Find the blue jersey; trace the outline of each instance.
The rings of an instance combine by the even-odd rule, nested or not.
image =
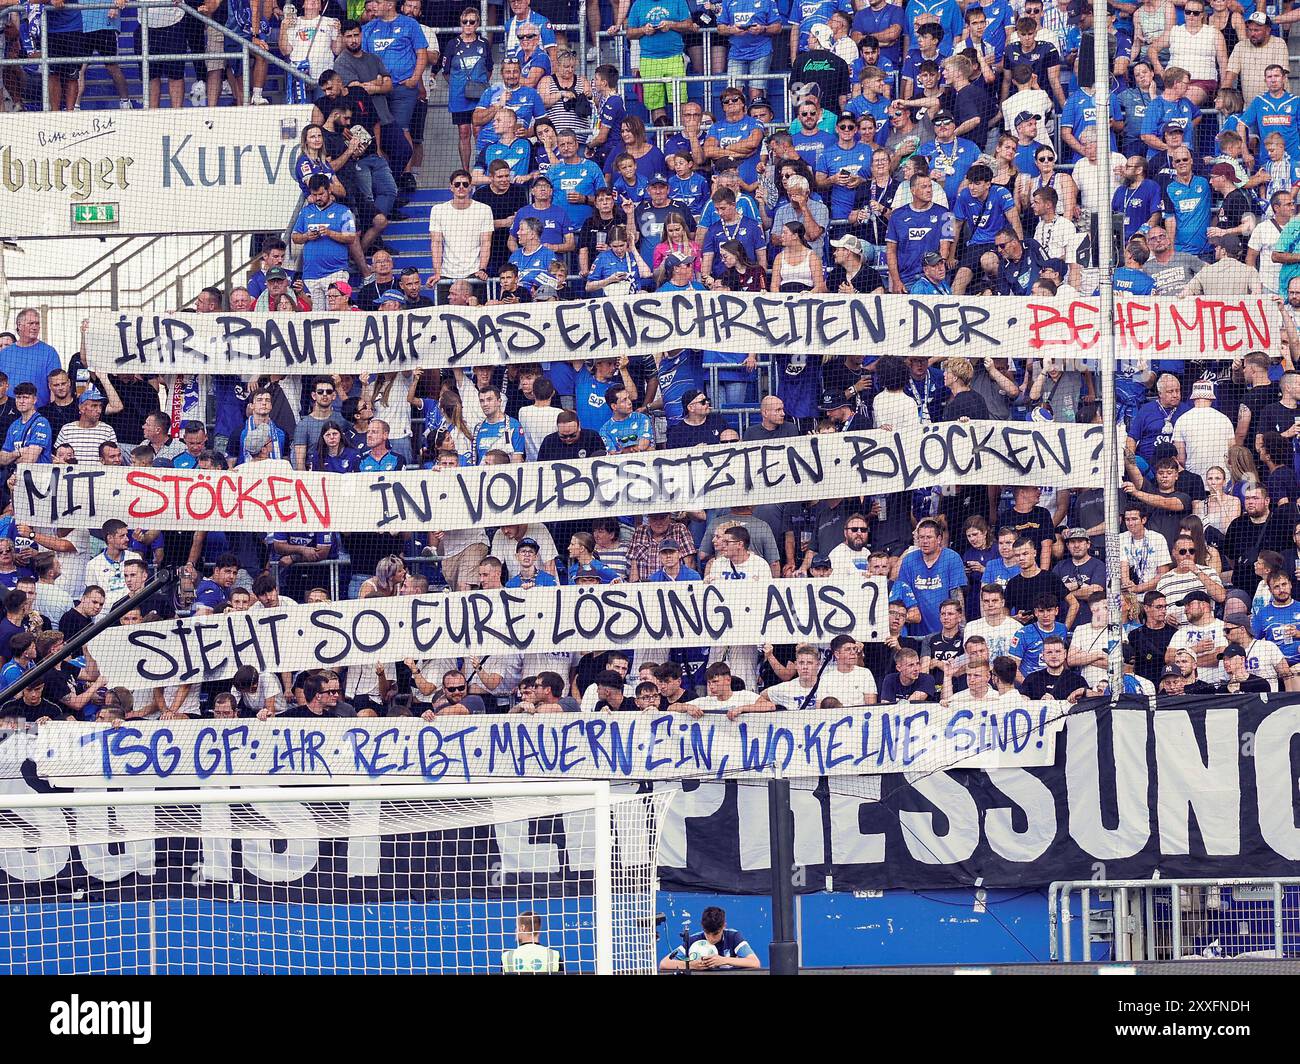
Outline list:
[[[474,435],[474,452],[478,464],[482,464],[487,453],[492,450],[500,450],[509,453],[525,454],[525,444],[522,430],[518,420],[504,416],[499,422],[484,421],[477,428]]]
[[[518,249],[511,254],[508,261],[518,267],[521,283],[531,291],[539,285],[541,275],[548,272],[557,255],[548,248],[543,246],[530,254]]]
[[[33,413],[32,417],[26,421],[17,418],[9,427],[3,445],[3,450],[11,453],[27,447],[39,446],[41,450],[38,462],[47,462],[51,460],[53,439],[51,427],[47,419],[39,414]]]
[[[721,939],[715,946],[720,957],[748,957],[753,955],[753,951],[741,933],[729,928],[724,928]],[[672,959],[686,959],[686,950],[698,942],[706,940],[704,933],[700,932],[691,936],[685,949],[680,945],[669,955]]]
[[[1176,221],[1175,250],[1198,256],[1209,249],[1207,230],[1211,221],[1212,191],[1205,178],[1194,176],[1186,184],[1173,180],[1165,187],[1164,210],[1166,214],[1172,214]]]
[[[871,170],[872,150],[870,146],[859,143],[844,149],[835,142],[823,155],[822,172],[833,178],[841,174],[869,179]],[[854,206],[858,190],[837,185],[832,185],[829,193],[830,201],[828,205],[833,219],[846,219]]]
[[[397,452],[389,450],[381,458],[376,458],[368,451],[363,453],[357,465],[357,472],[388,472],[400,470],[405,466],[405,461]]]
[[[897,244],[899,276],[905,286],[922,277],[922,259],[928,251],[941,252],[941,242],[953,239],[953,216],[933,203],[925,211],[916,211],[909,204],[895,210],[889,219],[886,240]]]
[[[723,0],[718,23],[746,30],[754,26],[769,27],[783,22],[774,0]],[[767,33],[755,35],[747,33],[729,36],[729,58],[745,62],[771,54],[773,50],[773,36]]]
[[[773,361],[776,374],[774,392],[783,401],[788,418],[799,418],[814,417],[818,411],[818,403],[821,392],[821,356],[796,353]]]
[[[801,53],[808,48],[809,34],[814,25],[828,25],[830,16],[839,10],[852,16],[852,7],[848,0],[793,0],[790,11],[790,21],[798,23],[799,31],[798,49]]]
[[[1300,156],[1300,130],[1296,127],[1300,121],[1300,98],[1288,91],[1278,98],[1266,92],[1252,99],[1242,114],[1242,120],[1259,138],[1261,142],[1271,133],[1277,132],[1282,135],[1286,143],[1287,155]]]
[[[1126,145],[1138,139],[1143,131],[1143,126],[1152,98],[1137,88],[1131,87],[1123,90],[1118,96],[1118,106],[1112,106],[1113,118],[1123,118],[1124,124],[1123,136]]]
[[[1162,137],[1162,131],[1165,125],[1171,123],[1180,124],[1189,140],[1193,121],[1198,115],[1197,109],[1186,97],[1172,103],[1161,95],[1151,100],[1147,106],[1140,133]],[[1150,159],[1160,153],[1158,149],[1148,147],[1146,156]]]
[[[389,22],[377,17],[362,25],[363,50],[377,54],[396,83],[412,77],[417,65],[417,53],[425,48],[425,37],[421,25],[408,15],[398,14]]]
[[[630,253],[623,257],[616,256],[612,250],[607,249],[599,254],[591,266],[587,278],[591,281],[602,281],[618,273],[626,274],[626,281],[639,291],[643,286],[643,280],[640,276],[636,260]]]
[[[1019,661],[1021,674],[1026,676],[1043,668],[1042,653],[1044,641],[1052,636],[1056,636],[1065,640],[1068,647],[1069,639],[1069,631],[1060,621],[1054,623],[1051,630],[1045,632],[1037,622],[1024,625],[1013,637],[1008,653]]]
[[[882,31],[894,26],[902,27],[902,34],[891,44],[880,46],[879,55],[881,59],[888,58],[896,67],[902,62],[902,51],[901,42],[908,34],[903,11],[898,5],[887,2],[881,5],[879,12],[868,5],[855,13],[851,29],[855,33],[877,35]]]
[[[964,19],[962,10],[954,0],[908,0],[904,9],[904,32],[910,37],[914,36],[913,28],[917,17],[922,14],[932,14],[938,17],[939,22],[945,33],[944,41],[948,46],[948,55],[951,51],[952,44],[964,30]]]
[[[827,173],[823,158],[825,153],[836,145],[836,136],[816,128],[812,133],[801,128],[791,133],[794,149],[815,173]]]
[[[1161,192],[1159,184],[1145,177],[1137,189],[1132,189],[1126,184],[1116,189],[1112,201],[1112,210],[1124,216],[1124,237],[1126,241],[1136,234],[1140,228],[1148,225],[1153,214],[1157,213],[1161,207]]]
[[[510,145],[506,146],[498,142],[488,146],[484,153],[484,170],[487,171],[494,160],[501,159],[508,163],[514,177],[523,178],[529,173],[532,159],[532,144],[524,137],[516,137]]]
[[[575,382],[575,412],[579,417],[581,427],[599,433],[610,418],[610,412],[605,396],[610,387],[620,383],[620,378],[612,378],[606,381],[599,381],[590,370],[584,368],[578,372]]]
[[[1149,295],[1155,292],[1154,280],[1143,271],[1121,266],[1113,274],[1114,291],[1136,296]]]
[[[511,233],[517,240],[520,223],[527,218],[537,218],[542,224],[541,241],[543,245],[562,244],[573,227],[570,225],[568,213],[560,207],[554,204],[545,210],[540,210],[530,204],[517,211],[511,226]]]
[[[708,181],[701,174],[692,172],[685,179],[674,175],[669,178],[670,201],[672,205],[688,211],[692,217],[698,217],[709,201],[710,190]]]
[[[965,568],[960,556],[954,550],[943,548],[932,566],[927,564],[920,550],[913,550],[905,556],[899,568],[897,581],[909,585],[915,594],[922,617],[920,631],[926,635],[940,630],[939,612],[941,604],[948,599],[964,594],[967,583]]]
[[[955,203],[960,185],[969,169],[980,157],[980,149],[972,142],[963,138],[958,138],[946,145],[933,141],[920,145],[917,153],[930,161],[932,177],[942,181],[949,205]]]
[[[605,421],[600,430],[600,435],[608,454],[613,454],[626,449],[635,449],[641,441],[653,442],[653,431],[648,418],[645,414],[634,412],[622,420],[611,418]]]
[[[1078,88],[1067,98],[1058,124],[1061,129],[1070,129],[1077,140],[1086,129],[1097,126],[1097,110],[1095,95]],[[1066,148],[1069,157],[1074,158],[1078,155]],[[1112,148],[1116,147],[1113,134],[1111,138]]]
[[[593,148],[593,159],[603,166],[616,146],[621,154],[622,146],[620,130],[623,119],[626,115],[626,109],[623,98],[615,91],[604,99],[597,110],[596,118],[597,128],[604,128],[610,131],[603,143]]]
[[[685,413],[681,401],[688,390],[701,387],[704,380],[701,351],[684,348],[674,352],[670,351],[662,355],[656,370],[659,394],[662,398],[663,409],[670,423],[681,420]],[[673,290],[671,285],[660,286],[660,291]],[[692,287],[703,287],[694,282]]]
[[[963,188],[959,193],[953,211],[955,218],[965,224],[967,245],[992,244],[998,232],[1006,226],[1008,217],[1014,212],[1014,198],[1004,186],[991,185],[987,196],[982,201],[975,198],[968,189]]]
[[[535,89],[522,85],[513,90],[507,90],[504,85],[497,85],[481,102],[482,106],[503,106],[514,110],[519,121],[526,127],[531,128],[536,118],[545,113],[545,107],[540,96]],[[495,128],[495,122],[489,121],[481,128],[476,141],[476,146],[479,151],[484,151],[489,145],[497,143],[500,138]]]
[[[627,25],[631,27],[660,26],[666,23],[690,21],[690,12],[684,0],[635,0],[627,16]],[[655,34],[640,37],[640,53],[643,57],[659,59],[682,55],[684,51],[684,43],[680,33],[675,30],[658,30]]]
[[[719,253],[722,244],[734,239],[742,244],[750,261],[757,261],[759,251],[766,246],[766,239],[762,227],[757,222],[742,218],[730,224],[719,221],[709,227],[701,247],[701,254],[714,253],[711,269],[713,276],[720,278],[725,274],[726,268]]]
[[[1300,639],[1294,638],[1294,633],[1288,634],[1288,626],[1300,627],[1300,602],[1294,600],[1282,607],[1271,602],[1255,611],[1251,626],[1253,634],[1258,638],[1266,639],[1275,644],[1289,663],[1293,664],[1300,660]]]
[[[349,268],[349,246],[336,241],[325,235],[301,245],[302,276],[306,280],[316,280],[337,272],[347,272]],[[294,227],[294,232],[304,234],[316,231],[328,231],[344,233],[356,233],[354,214],[344,205],[335,201],[324,209],[312,203],[305,204],[300,213]]]
[[[705,141],[714,140],[720,148],[728,148],[747,139],[756,130],[763,132],[763,125],[748,115],[736,122],[716,122],[710,127]],[[760,153],[756,151],[737,164],[740,177],[746,183],[752,183],[757,180],[757,169]]]
[[[1015,22],[1016,14],[1009,0],[983,0],[981,5],[987,21],[983,40],[992,47],[996,57],[1000,62],[1006,49],[1008,34]]]
[[[1140,407],[1129,422],[1127,436],[1135,441],[1137,456],[1148,463],[1153,463],[1155,448],[1161,444],[1172,442],[1174,426],[1179,418],[1191,408],[1189,402],[1183,400],[1171,411],[1167,410],[1156,400],[1151,400]]]
[[[561,162],[552,164],[547,175],[555,190],[554,204],[565,211],[571,228],[580,228],[592,212],[592,206],[581,202],[571,203],[568,199],[568,193],[577,193],[590,197],[606,185],[603,171],[593,160],[581,159],[574,163]]]

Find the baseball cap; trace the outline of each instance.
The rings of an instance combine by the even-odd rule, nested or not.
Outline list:
[[[936,125],[946,123],[956,123],[952,113],[946,110],[940,110],[934,116],[931,124]]]
[[[656,174],[647,182],[647,187],[658,185],[662,185],[666,187],[669,185],[667,178],[661,175]]]
[[[831,241],[831,246],[835,248],[844,248],[859,256],[863,255],[863,247],[859,238],[851,234],[846,234],[839,239]]]
[[[820,398],[819,405],[819,409],[823,412],[829,412],[837,409],[850,407],[853,404],[841,394],[829,390],[823,392]]]
[[[593,579],[601,583],[605,583],[615,578],[613,573],[609,570],[605,569],[598,569],[588,563],[579,567],[575,575],[575,581],[587,579]]]
[[[925,253],[922,260],[923,265],[930,266],[937,265],[944,261],[939,252],[931,250]]]
[[[809,32],[810,38],[815,39],[823,48],[829,48],[833,38],[833,34],[828,25],[818,23],[812,26]]]
[[[769,110],[773,110],[771,103],[765,95],[763,95],[753,99],[749,102],[748,109],[751,112],[756,109],[761,108],[766,108]]]
[[[353,288],[347,281],[338,281],[331,283],[330,287],[334,288],[346,298],[351,299],[353,292]]]
[[[700,389],[689,389],[683,394],[682,401],[682,408],[684,410],[701,397],[707,398],[707,393]]]
[[[516,553],[529,547],[535,551],[539,551],[539,545],[537,541],[530,537],[525,537],[518,542],[515,549]]]
[[[674,254],[670,254],[664,257],[663,263],[666,269],[670,271],[679,266],[693,266],[693,260],[685,256]]]
[[[1040,120],[1040,116],[1031,112],[1023,111],[1016,115],[1013,125],[1017,126],[1024,122],[1031,120]]]
[[[659,554],[672,553],[679,553],[681,549],[680,544],[671,540],[664,540],[658,549]]]
[[[1217,163],[1211,170],[1211,176],[1217,176],[1236,183],[1237,179],[1237,172],[1231,164],[1225,163]]]
[[[1186,124],[1184,119],[1176,119],[1165,123],[1161,130],[1162,137],[1171,131],[1177,131],[1181,133],[1185,133],[1185,126]]]
[[[288,280],[288,273],[281,267],[276,266],[269,269],[265,272],[265,280],[269,282],[275,280]]]
[[[1215,387],[1212,380],[1204,379],[1198,379],[1193,385],[1191,391],[1191,399],[1194,401],[1198,399],[1214,400],[1216,396]]]
[[[1067,273],[1067,265],[1064,259],[1059,258],[1050,258],[1045,261],[1044,268],[1053,270],[1060,276],[1064,278]]]
[[[394,289],[388,289],[383,292],[378,299],[378,303],[393,301],[401,303],[406,303],[406,297],[400,290]]]
[[[1165,667],[1160,676],[1161,681],[1167,678],[1176,678],[1183,679],[1183,674],[1176,666],[1170,665]]]
[[[1208,604],[1212,604],[1212,601],[1208,593],[1202,590],[1196,590],[1189,593],[1183,598],[1182,603],[1184,606],[1188,603],[1194,601],[1199,601]]]
[[[1246,658],[1246,651],[1241,647],[1235,644],[1229,644],[1222,653],[1222,658],[1236,657]]]
[[[1229,609],[1225,614],[1223,620],[1225,626],[1242,627],[1249,628],[1251,624],[1251,614],[1243,609],[1237,609]]]
[[[1223,234],[1218,236],[1211,238],[1211,244],[1217,247],[1221,247],[1229,257],[1239,257],[1241,250],[1241,240],[1239,236],[1235,234]]]
[[[93,401],[101,402],[102,403],[106,401],[104,396],[97,388],[92,385],[86,389],[78,399],[78,404]]]
[[[1271,24],[1270,18],[1265,12],[1259,11],[1255,11],[1244,20],[1248,23],[1267,26]]]
[[[1064,542],[1069,542],[1073,540],[1079,540],[1090,541],[1091,537],[1087,531],[1080,527],[1074,527],[1066,530],[1063,537]]]
[[[810,563],[810,568],[831,568],[831,562],[828,556],[824,555],[815,555]]]

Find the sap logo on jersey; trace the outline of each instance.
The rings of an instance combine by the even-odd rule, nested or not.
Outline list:
[[[909,240],[919,241],[924,240],[930,235],[932,230],[928,228],[918,227],[909,228],[908,235]]]
[[[68,1001],[55,1001],[50,1006],[51,1018],[49,1028],[53,1036],[130,1036],[134,1044],[141,1045],[151,1042],[151,1001],[83,1001],[74,993]]]

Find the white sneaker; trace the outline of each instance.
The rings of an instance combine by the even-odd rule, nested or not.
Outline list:
[[[131,101],[123,99],[119,101],[119,108],[125,110],[133,110],[133,105]]]
[[[269,105],[269,102],[260,91],[253,93],[250,101],[252,105]]]
[[[191,106],[198,107],[206,106],[207,98],[206,84],[202,81],[197,80],[191,84],[189,95]]]
[[[586,61],[589,63],[594,63],[599,61],[600,55],[599,45],[590,45],[587,50],[586,57]]]

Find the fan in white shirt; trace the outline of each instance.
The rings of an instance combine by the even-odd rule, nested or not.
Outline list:
[[[732,690],[732,677],[728,665],[718,662],[707,667],[706,674],[706,684],[708,695],[676,707],[680,711],[690,713],[692,708],[708,713],[726,712],[728,718],[734,720],[761,701],[760,696],[749,690],[738,691]],[[769,703],[759,706],[760,711],[774,708]]]
[[[971,621],[965,626],[964,635],[967,640],[977,636],[982,637],[988,646],[990,661],[998,657],[1007,655],[1017,632],[1022,626],[1008,615],[1005,603],[1005,593],[1002,588],[995,586],[980,590],[981,618]]]
[[[1000,701],[1002,697],[990,683],[991,673],[990,664],[986,661],[968,663],[966,673],[968,688],[954,695],[944,703],[950,708],[958,709],[980,704],[986,704]]]
[[[721,551],[710,561],[705,580],[712,583],[721,580],[751,580],[770,581],[773,577],[771,565],[761,557],[750,552],[750,533],[744,526],[738,524],[727,528],[721,540]]]

